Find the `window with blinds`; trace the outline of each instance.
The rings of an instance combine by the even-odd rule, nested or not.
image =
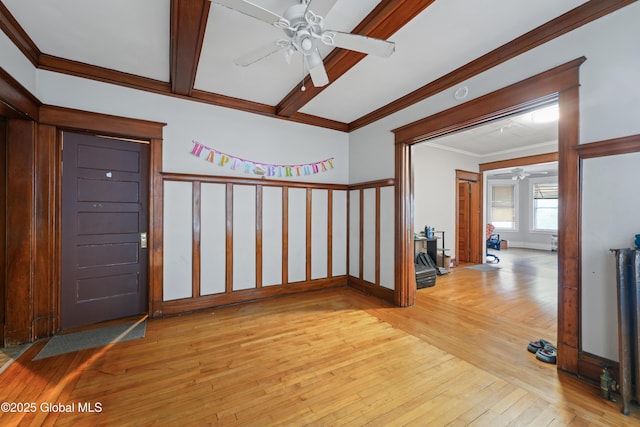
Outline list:
[[[541,182],[539,183],[532,183],[533,207],[533,231],[557,231],[558,227],[558,182]]]
[[[491,186],[490,219],[490,223],[497,229],[516,230],[517,206],[517,187],[513,184],[493,184]]]

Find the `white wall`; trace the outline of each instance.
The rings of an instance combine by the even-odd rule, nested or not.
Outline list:
[[[163,156],[163,171],[212,175],[230,175],[244,177],[258,177],[251,174],[210,163],[190,153],[195,139],[207,146],[244,159],[271,164],[306,164],[334,157],[334,169],[306,176],[286,178],[305,182],[348,183],[348,135],[340,132],[239,111],[131,89],[45,71],[38,71],[38,98],[46,104],[167,123],[164,129]]]
[[[462,83],[470,89],[469,100],[517,82],[582,56],[588,59],[580,68],[580,144],[640,133],[640,121],[637,116],[640,99],[640,86],[637,82],[640,71],[640,25],[640,4],[637,2],[521,55]],[[350,134],[350,159],[349,182],[359,182],[393,177],[394,142],[393,129],[457,105],[453,95],[454,87]],[[599,277],[608,277],[610,272],[604,266],[595,264],[593,271],[582,276],[582,297],[583,313],[591,319],[589,325],[599,322],[608,325],[604,328],[582,328],[582,338],[587,350],[597,355],[612,358],[617,345],[612,342],[612,327],[617,315],[610,305],[598,306],[598,310],[588,310],[597,304],[607,286]],[[603,168],[584,170],[583,196],[587,198],[597,196],[599,189],[593,186],[594,180],[614,177],[620,172],[615,165],[608,166],[612,159],[603,159]],[[585,260],[603,256],[601,249],[583,243],[583,256]],[[613,208],[605,204],[589,207],[594,213],[605,215]],[[611,225],[621,234],[627,234],[625,225],[616,221]],[[583,216],[592,214],[583,210]]]
[[[640,233],[640,196],[637,189],[640,160],[640,153],[631,154],[587,159],[582,161],[583,185],[588,191],[583,191],[582,210],[582,237],[583,247],[582,270],[582,290],[583,300],[582,315],[583,349],[588,352],[606,357],[618,361],[617,342],[617,311],[615,258],[609,249],[634,248],[634,235]],[[600,314],[607,313],[607,317]]]
[[[478,172],[479,158],[430,146],[426,144],[418,144],[413,147],[414,187],[414,232],[418,233],[424,230],[426,226],[435,227],[436,231],[445,231],[445,247],[450,250],[446,253],[455,259],[457,241],[455,228],[456,220],[456,169],[474,172]],[[438,242],[440,248],[443,242]]]

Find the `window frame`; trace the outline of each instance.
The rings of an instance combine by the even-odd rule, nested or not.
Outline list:
[[[492,217],[493,211],[493,186],[510,186],[514,188],[514,227],[512,228],[499,227],[495,226],[495,231],[500,232],[518,232],[520,228],[519,223],[520,214],[519,209],[519,192],[520,182],[509,179],[494,179],[487,182],[488,197],[487,200],[488,207],[487,212],[487,223],[492,223],[493,219]]]
[[[558,186],[558,176],[549,176],[547,177],[539,177],[529,178],[528,188],[529,190],[529,232],[534,233],[548,234],[552,235],[558,233],[558,229],[544,229],[535,227],[535,216],[536,212],[534,192],[534,185],[537,184],[554,183]],[[558,193],[558,198],[555,200],[559,200],[559,190]],[[557,207],[558,213],[559,216],[559,207]]]

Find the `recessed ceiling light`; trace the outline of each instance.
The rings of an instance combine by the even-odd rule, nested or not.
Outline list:
[[[469,90],[467,86],[462,86],[456,90],[454,94],[454,98],[457,100],[461,100],[467,97]]]

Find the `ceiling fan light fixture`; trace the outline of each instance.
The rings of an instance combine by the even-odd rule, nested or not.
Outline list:
[[[306,52],[310,51],[313,47],[313,43],[312,40],[307,37],[306,37],[301,40],[300,45],[301,49]]]
[[[324,18],[334,5],[337,0],[301,0],[296,4],[290,6],[281,14],[272,12],[247,0],[209,0],[215,3],[224,6],[274,26],[282,30],[289,39],[288,43],[272,42],[234,60],[237,65],[248,66],[280,50],[287,50],[284,54],[285,60],[290,64],[292,55],[297,51],[303,53],[305,61],[309,70],[314,86],[319,87],[328,84],[328,77],[317,44],[321,43],[329,46],[382,57],[389,57],[395,50],[395,43],[386,40],[360,35],[331,30],[324,31]]]

